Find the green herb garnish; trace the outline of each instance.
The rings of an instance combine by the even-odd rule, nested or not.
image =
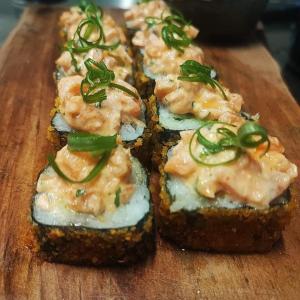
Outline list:
[[[105,36],[102,23],[103,13],[102,9],[96,6],[93,2],[89,1],[82,1],[79,6],[84,13],[88,16],[80,22],[78,26],[74,35],[73,39],[67,41],[66,45],[65,50],[69,52],[71,56],[72,60],[72,64],[74,67],[76,72],[79,72],[80,70],[78,63],[74,55],[75,54],[88,52],[91,49],[95,48],[107,50],[113,50],[117,48],[120,43],[119,41],[113,44],[109,45],[105,44]],[[89,38],[93,32],[97,32],[97,37],[95,41],[91,41]]]
[[[114,202],[115,206],[118,207],[120,206],[120,199],[121,189],[120,186],[116,192]]]
[[[106,164],[110,156],[112,150],[117,146],[116,141],[116,135],[112,136],[102,136],[94,134],[84,133],[70,133],[68,136],[68,149],[73,152],[88,152],[96,157],[100,157],[99,160],[95,166],[91,171],[84,179],[77,181],[71,179],[63,173],[55,161],[55,157],[53,155],[49,155],[48,158],[49,165],[53,168],[58,175],[65,180],[72,183],[83,183],[88,182],[94,179],[100,172]]]
[[[176,121],[180,121],[192,119],[196,118],[192,115],[190,114],[186,114],[184,115],[178,115],[174,116],[174,118]]]
[[[97,6],[93,1],[89,0],[81,0],[79,4],[79,8],[88,16],[94,16],[99,18],[100,19],[101,19],[103,15],[103,11],[102,8]]]
[[[154,0],[138,0],[137,3],[140,4],[144,3],[148,3]]]
[[[76,197],[80,197],[84,195],[85,195],[86,191],[85,189],[77,189],[76,191],[76,195],[75,193]]]
[[[201,82],[209,85],[213,88],[218,88],[221,92],[225,100],[226,98],[227,101],[227,97],[221,85],[215,78],[216,76],[216,72],[213,68],[203,65],[196,61],[192,60],[187,60],[180,66],[181,70],[181,76],[178,77],[179,80],[193,82]]]
[[[163,24],[161,32],[162,38],[167,46],[170,48],[172,47],[181,52],[183,52],[185,47],[188,47],[193,40],[189,38],[184,30],[184,27],[191,24],[183,17],[181,13],[176,10],[172,9],[171,11],[171,15],[167,16],[168,17],[164,17],[162,12],[161,18],[153,17],[146,17],[145,20],[149,27],[156,25]]]
[[[97,103],[98,106],[100,106],[102,101],[107,100],[106,89],[107,87],[119,89],[124,92],[137,99],[139,99],[138,95],[129,89],[124,86],[114,83],[115,75],[113,71],[107,68],[104,62],[97,62],[89,58],[84,62],[87,69],[87,73],[85,78],[81,83],[80,91],[84,101],[88,103]]]
[[[262,144],[267,143],[267,147],[263,155],[269,151],[270,143],[266,129],[254,122],[248,121],[241,126],[236,133],[226,127],[221,127],[217,129],[217,133],[222,136],[221,137],[218,142],[213,142],[209,140],[201,133],[201,129],[206,127],[210,128],[214,125],[218,124],[225,125],[231,127],[237,127],[231,124],[217,121],[207,121],[195,131],[190,141],[189,146],[189,152],[193,160],[200,164],[207,166],[215,166],[227,164],[232,162],[238,159],[242,154],[246,148],[255,148]],[[217,154],[226,150],[234,150],[234,157],[226,161],[217,162],[212,164],[205,161],[204,159],[209,156]],[[203,146],[203,150],[200,155],[194,154],[192,150],[192,144],[195,139],[198,143]]]

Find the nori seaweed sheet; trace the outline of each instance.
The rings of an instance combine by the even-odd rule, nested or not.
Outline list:
[[[52,262],[56,262],[80,265],[91,265],[95,266],[106,265],[127,265],[138,262],[145,259],[154,253],[156,248],[155,239],[155,222],[153,212],[152,200],[150,194],[149,203],[150,204],[149,211],[144,216],[136,225],[119,228],[109,229],[98,229],[81,226],[69,225],[71,226],[48,225],[38,222],[34,216],[34,206],[35,196],[32,197],[31,212],[31,219],[36,239],[36,249],[42,259]]]

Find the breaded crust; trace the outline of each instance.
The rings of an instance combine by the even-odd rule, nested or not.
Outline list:
[[[159,231],[162,236],[174,242],[178,247],[183,248],[218,252],[233,253],[240,253],[263,252],[270,251],[273,246],[280,238],[283,230],[290,220],[293,210],[295,210],[296,202],[290,191],[286,191],[286,201],[273,205],[267,209],[254,209],[249,207],[233,209],[211,207],[207,208],[198,209],[192,212],[183,210],[174,213],[170,212],[171,199],[166,186],[167,176],[164,172],[164,167],[166,160],[169,147],[165,146],[162,152],[163,162],[160,166],[160,201],[157,219]]]

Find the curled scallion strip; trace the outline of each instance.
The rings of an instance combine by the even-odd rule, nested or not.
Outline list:
[[[208,121],[198,128],[193,134],[191,139],[189,143],[189,152],[193,160],[198,163],[210,167],[228,164],[238,159],[246,148],[255,148],[262,144],[267,143],[267,147],[262,156],[266,154],[270,147],[270,143],[266,129],[254,122],[250,121],[245,122],[238,130],[236,133],[226,127],[221,127],[217,129],[217,133],[222,137],[216,142],[213,142],[207,139],[200,131],[204,128],[211,127],[217,124],[225,125],[231,127],[235,127],[237,126],[228,123],[216,121]],[[228,160],[215,163],[209,163],[202,159],[204,158],[227,150],[234,150],[234,156]],[[194,154],[192,148],[192,143],[196,140],[199,144],[203,146],[203,152],[199,155]]]
[[[103,16],[103,12],[102,8],[97,6],[93,1],[87,0],[81,0],[79,4],[79,8],[88,16],[94,16],[100,19],[100,21]]]
[[[83,132],[79,132],[77,133],[70,133],[67,138],[68,149],[71,151],[90,152],[100,151],[100,150],[105,152],[107,151],[111,151],[116,145],[116,135],[112,136],[104,136],[93,134]]]
[[[132,91],[124,86],[123,86],[112,81],[115,79],[115,75],[113,71],[108,69],[103,61],[98,63],[90,58],[85,61],[85,65],[87,69],[87,72],[86,76],[81,83],[80,91],[84,101],[88,103],[96,103],[101,104],[101,102],[107,99],[106,90],[107,87],[119,89],[124,92],[137,99],[140,97]]]
[[[84,13],[86,14],[86,18],[81,21],[78,26],[74,35],[73,39],[69,40],[66,44],[65,50],[69,52],[71,56],[71,62],[74,67],[76,72],[80,71],[77,60],[73,54],[80,53],[85,53],[94,48],[106,50],[114,50],[120,45],[119,41],[113,44],[105,44],[105,35],[102,23],[103,13],[102,9],[96,6],[93,2],[89,1],[81,1],[79,6]],[[93,42],[89,38],[94,31],[98,34],[96,38]]]
[[[172,9],[171,14],[165,17],[163,15],[164,11],[160,18],[154,17],[146,17],[145,20],[149,27],[156,25],[162,24],[163,26],[161,32],[162,38],[167,46],[171,49],[171,47],[183,53],[185,47],[188,47],[193,40],[189,38],[183,28],[191,23],[186,21],[182,14],[176,10]]]
[[[71,183],[85,183],[90,181],[94,179],[101,171],[105,166],[110,156],[111,152],[116,146],[116,135],[112,136],[102,136],[93,134],[85,133],[70,133],[68,137],[68,147],[70,151],[75,152],[88,152],[94,156],[100,156],[99,160],[95,166],[90,172],[84,179],[78,181],[70,179],[67,175],[66,176],[55,161],[55,157],[52,155],[48,155],[48,160],[49,164],[61,178]]]
[[[181,70],[181,74],[178,78],[179,80],[193,82],[201,82],[209,85],[213,88],[218,88],[221,92],[223,96],[226,101],[228,99],[221,84],[215,79],[216,74],[215,70],[207,66],[203,65],[196,61],[192,60],[187,60],[180,66]]]
[[[154,0],[138,0],[137,3],[140,4],[144,3],[148,3]]]
[[[181,52],[183,52],[183,48],[184,48],[190,45],[192,40],[189,38],[182,28],[174,24],[169,24],[171,25],[167,25],[163,26],[162,31],[162,37],[166,45],[171,48],[172,47],[177,50]]]

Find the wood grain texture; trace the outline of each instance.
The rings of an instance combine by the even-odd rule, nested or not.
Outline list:
[[[56,92],[52,77],[55,59],[59,53],[57,38],[57,21],[60,11],[47,8],[32,8],[27,10],[1,50],[0,63],[0,108],[1,112],[0,167],[0,279],[0,299],[191,299],[299,299],[300,289],[300,218],[299,209],[295,214],[293,221],[284,233],[284,240],[266,255],[222,255],[178,250],[158,237],[156,256],[148,261],[129,268],[89,268],[47,263],[39,260],[30,249],[30,236],[29,209],[36,176],[46,162],[46,154],[51,151],[50,146],[46,139],[46,133],[50,118],[49,113]],[[258,43],[253,43],[242,47],[203,47],[208,61],[218,69],[223,80],[230,89],[243,94],[246,102],[245,109],[252,113],[260,112],[264,125],[286,145],[286,152],[289,158],[300,166],[300,110],[281,78],[279,68],[266,50]],[[296,184],[296,196],[300,191]]]

